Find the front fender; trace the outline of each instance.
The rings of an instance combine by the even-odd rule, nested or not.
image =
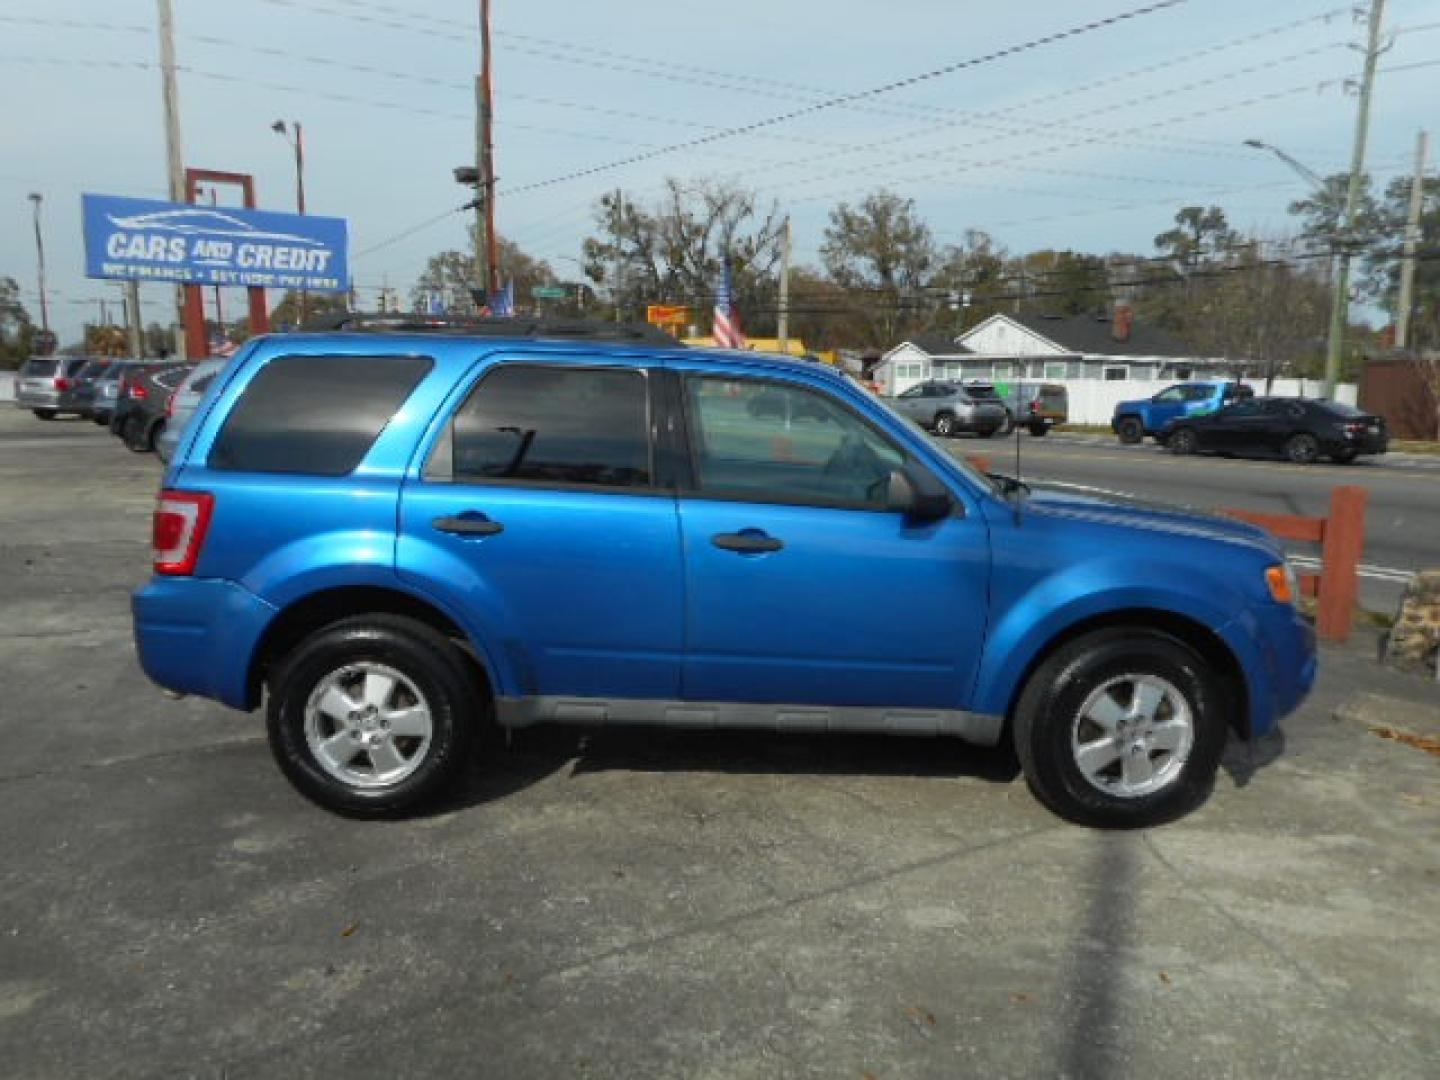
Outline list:
[[[1123,611],[1156,610],[1181,615],[1218,633],[1248,603],[1237,591],[1196,573],[1194,567],[1162,560],[1113,557],[1076,564],[1033,583],[1029,588],[1008,598],[996,597],[997,610],[977,675],[973,711],[995,715],[1007,713],[1028,671],[1047,646],[1072,627],[1091,619]]]

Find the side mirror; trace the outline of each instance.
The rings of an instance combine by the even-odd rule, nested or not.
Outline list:
[[[919,470],[904,469],[891,471],[887,491],[887,509],[900,512],[913,520],[929,522],[949,516],[953,507],[951,496],[933,476]]]

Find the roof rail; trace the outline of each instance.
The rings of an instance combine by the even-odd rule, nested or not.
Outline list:
[[[310,319],[300,328],[300,332],[430,333],[468,336],[633,342],[680,347],[681,342],[659,328],[648,324],[611,323],[595,320],[522,317],[488,317],[468,318],[434,317],[416,314],[399,314],[335,313]]]

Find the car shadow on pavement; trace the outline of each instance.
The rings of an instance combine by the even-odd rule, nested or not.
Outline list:
[[[1244,788],[1258,772],[1283,756],[1287,740],[1282,729],[1277,727],[1269,733],[1257,739],[1245,741],[1233,736],[1228,739],[1221,758],[1221,766],[1237,788]]]
[[[678,731],[620,727],[570,734],[575,773],[621,770],[657,772],[698,772],[748,774],[791,774],[947,777],[966,776],[1006,783],[1018,776],[1019,765],[1009,748],[973,747],[957,739],[870,735],[848,735],[735,731]],[[546,737],[562,735],[558,729],[543,733]]]

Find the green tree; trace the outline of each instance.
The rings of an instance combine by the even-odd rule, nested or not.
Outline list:
[[[343,293],[317,292],[312,291],[305,293],[305,308],[306,320],[317,319],[327,315],[340,314],[347,312],[347,296]],[[270,320],[273,328],[294,327],[301,324],[300,309],[300,292],[296,290],[287,290],[280,301],[270,312]]]
[[[605,290],[627,319],[640,320],[648,303],[689,304],[698,325],[709,323],[712,298],[728,261],[737,306],[747,332],[759,336],[773,334],[776,326],[777,280],[775,275],[783,220],[773,202],[768,208],[759,207],[755,193],[724,181],[701,179],[685,181],[670,177],[660,200],[648,205],[626,195],[606,194],[595,204],[595,233],[582,243],[585,274]]]
[[[917,214],[914,201],[881,189],[865,197],[856,207],[843,202],[832,210],[820,250],[822,261],[831,281],[857,296],[862,344],[875,348],[889,348],[908,334],[925,328],[933,314],[933,300],[926,292],[940,257],[928,225]]]
[[[459,316],[472,316],[477,311],[472,292],[476,282],[472,226],[471,230],[472,246],[467,252],[453,249],[440,252],[430,258],[411,291],[412,306],[415,311],[424,311],[430,297],[438,294],[449,313]],[[517,312],[522,312],[532,308],[531,290],[537,285],[554,284],[557,279],[549,264],[526,253],[512,241],[500,237],[496,240],[500,286],[512,281]]]
[[[0,368],[17,368],[31,353],[34,328],[27,311],[20,299],[20,287],[14,279],[9,277],[0,277]]]
[[[1440,247],[1440,178],[1429,177],[1423,185],[1417,251],[1431,254],[1428,258],[1417,258],[1414,274],[1409,338],[1407,345],[1421,349],[1440,349],[1440,261],[1433,256]],[[1403,262],[1403,243],[1407,227],[1412,181],[1411,177],[1397,177],[1387,186],[1383,199],[1375,208],[1375,245],[1370,256],[1365,282],[1370,298],[1385,308],[1393,320],[1398,317],[1399,285]]]

